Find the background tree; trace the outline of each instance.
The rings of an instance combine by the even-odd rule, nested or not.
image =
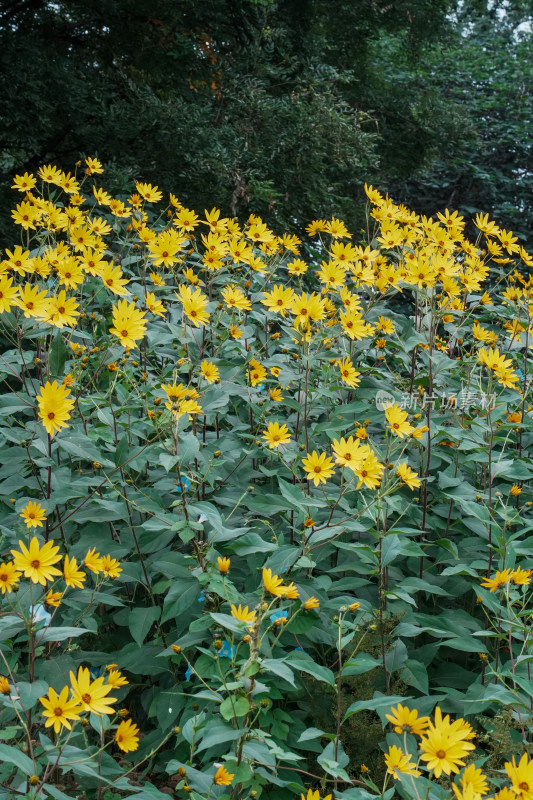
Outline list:
[[[185,204],[198,208],[215,205],[244,217],[252,211],[281,226],[297,227],[318,216],[343,215],[354,229],[362,222],[364,180],[376,183],[421,210],[447,205],[480,207],[516,217],[527,192],[527,178],[517,191],[517,179],[526,175],[531,152],[528,125],[531,102],[525,91],[531,68],[526,61],[530,31],[516,32],[527,17],[527,8],[517,3],[512,15],[502,17],[499,4],[468,0],[457,13],[454,0],[367,0],[327,3],[322,0],[247,0],[208,2],[156,0],[148,5],[136,0],[11,0],[0,10],[0,64],[5,81],[0,88],[0,168],[8,178],[50,160],[66,167],[81,155],[97,154],[113,177],[116,191],[130,191],[134,174],[176,193]],[[7,183],[4,179],[2,218],[8,215]]]

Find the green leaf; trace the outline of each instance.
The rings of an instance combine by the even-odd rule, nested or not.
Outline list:
[[[68,352],[64,342],[62,334],[58,333],[53,339],[50,344],[48,352],[48,366],[50,377],[50,379],[64,377],[64,370],[66,359]]]
[[[233,719],[235,717],[242,717],[246,715],[250,708],[248,700],[244,697],[239,697],[235,698],[230,696],[222,702],[219,708],[221,715],[227,720]]]
[[[226,724],[221,721],[213,720],[204,730],[204,734],[200,743],[196,748],[196,752],[200,752],[209,748],[240,738],[243,734],[243,730],[238,728],[233,727]],[[227,702],[228,698],[222,702]]]
[[[327,773],[331,775],[335,778],[351,782],[349,777],[344,768],[349,762],[349,758],[345,752],[340,741],[335,749],[335,744],[332,740],[326,747],[321,754],[317,757],[317,761]],[[337,754],[335,759],[335,750],[337,750]]]
[[[368,700],[357,701],[349,706],[344,717],[345,720],[354,714],[366,710],[374,710],[381,715],[389,712],[391,707],[399,703],[405,703],[405,701],[412,698],[408,696],[407,697],[399,696],[387,696],[380,695]]]
[[[382,567],[389,565],[400,553],[402,549],[402,542],[399,536],[395,534],[383,537],[382,546]]]
[[[381,666],[381,662],[370,655],[365,653],[360,653],[346,662],[343,669],[343,675],[348,676],[363,674],[371,670]]]
[[[281,478],[278,478],[278,484],[282,495],[289,503],[291,508],[295,508],[308,515],[308,511],[310,507],[315,507],[319,508],[325,506],[325,501],[315,498],[308,497],[299,486],[291,484]]]
[[[63,792],[52,785],[45,783],[43,786],[43,790],[49,794],[47,795],[56,799],[54,800],[74,800],[73,795],[68,795]]]
[[[168,619],[179,617],[180,614],[194,606],[201,592],[201,588],[197,580],[187,580],[180,578],[176,578],[165,597],[163,611],[162,622],[166,622]]]
[[[139,646],[141,646],[154,622],[159,619],[162,610],[156,606],[147,607],[138,607],[132,610],[129,616],[128,623],[129,629],[134,640]]]
[[[114,460],[117,467],[121,466],[127,461],[130,447],[128,437],[124,435],[119,442],[115,450],[115,456]]]
[[[213,612],[209,614],[215,622],[222,627],[242,635],[245,629],[245,625],[230,615]]]
[[[72,638],[78,637],[86,633],[90,633],[90,629],[71,627],[66,626],[64,627],[50,627],[45,629],[42,635],[37,634],[37,643],[39,644],[47,642],[57,642]]]
[[[315,663],[312,659],[296,658],[291,656],[287,658],[287,663],[294,669],[308,674],[312,676],[317,680],[327,683],[333,687],[335,684],[335,678],[332,671],[328,668],[322,665]]]
[[[298,743],[318,739],[323,736],[329,734],[325,734],[322,730],[314,727],[310,727],[303,731],[298,740]]]
[[[65,451],[75,459],[86,461],[93,461],[109,467],[113,466],[113,463],[103,455],[94,442],[94,441],[80,431],[69,431],[57,439],[59,448]]]
[[[0,743],[0,761],[6,761],[12,764],[22,771],[26,775],[31,776],[35,774],[35,770],[32,760],[24,753],[19,749]]]
[[[48,685],[45,681],[39,680],[32,683],[24,682],[17,682],[17,689],[21,704],[26,711],[34,707],[38,701],[40,697],[46,695],[48,691]]]
[[[19,616],[12,614],[6,614],[6,616],[0,618],[0,641],[4,641],[13,637],[17,633],[24,629],[24,621]]]
[[[261,666],[265,669],[277,675],[287,681],[293,686],[295,686],[294,679],[294,675],[292,671],[286,663],[284,659],[276,659],[266,658],[261,661]]]
[[[179,457],[181,468],[186,469],[190,467],[199,453],[200,447],[198,439],[193,433],[188,433],[180,437],[179,444]]]

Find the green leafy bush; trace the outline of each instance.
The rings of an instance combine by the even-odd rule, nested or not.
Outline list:
[[[128,198],[112,198],[99,184],[100,162],[88,158],[82,180],[48,166],[14,181],[23,198],[12,212],[20,237],[0,262],[0,372],[4,389],[0,399],[1,649],[0,797],[164,798],[174,791],[200,798],[334,794],[347,800],[404,797],[481,797],[491,785],[501,798],[529,798],[531,704],[529,623],[532,538],[529,379],[531,257],[512,234],[479,214],[475,242],[465,237],[465,221],[454,212],[423,219],[368,186],[367,232],[359,244],[340,219],[312,221],[305,245],[295,235],[276,235],[256,216],[242,226],[213,209],[199,216],[146,183]]]

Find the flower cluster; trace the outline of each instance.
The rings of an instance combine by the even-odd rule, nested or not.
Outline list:
[[[44,709],[42,713],[45,718],[45,728],[53,727],[55,734],[60,733],[63,727],[70,731],[73,723],[78,722],[84,712],[91,713],[98,716],[114,714],[113,704],[118,700],[108,695],[112,690],[129,683],[117,669],[111,669],[106,676],[100,676],[92,680],[89,669],[80,666],[76,675],[70,671],[70,686],[64,686],[58,695],[54,689],[50,687],[47,695],[39,698]],[[125,720],[119,723],[115,733],[115,740],[119,748],[125,752],[133,751],[137,749],[139,741],[139,728],[130,720]]]
[[[404,752],[399,746],[391,745],[385,755],[387,774],[392,775],[395,780],[400,780],[403,774],[417,779],[422,774],[418,767],[423,765],[437,780],[443,774],[448,776],[458,774],[458,781],[451,784],[456,800],[479,800],[489,792],[489,784],[487,775],[473,763],[465,767],[465,758],[475,750],[474,733],[470,724],[459,718],[452,722],[449,715],[443,716],[439,706],[435,708],[434,721],[425,716],[420,717],[417,711],[400,704],[395,708],[391,708],[391,713],[385,715],[388,721],[393,725],[395,733],[406,737],[409,733],[419,738],[419,754],[417,763],[410,761],[414,755]],[[505,763],[505,770],[510,783],[509,787],[504,787],[495,793],[496,800],[508,800],[512,797],[526,798],[533,780],[533,761],[529,760],[528,754],[524,753],[517,765],[514,755],[511,761]]]
[[[83,588],[87,575],[79,566],[76,557],[60,556],[60,547],[51,541],[45,542],[41,547],[37,537],[33,536],[28,545],[19,540],[19,550],[12,550],[13,561],[0,563],[0,588],[3,594],[10,593],[17,587],[22,575],[34,584],[39,584],[44,587],[49,583],[53,583],[46,598],[46,602],[55,606],[59,606],[62,592],[53,592],[55,581],[60,580],[64,582],[66,587]],[[118,561],[109,555],[102,556],[93,549],[88,551],[82,564],[90,571],[105,578],[115,579],[123,571]],[[22,513],[30,527],[36,524],[35,504],[29,503]],[[63,570],[55,566],[63,559]],[[45,510],[41,508],[41,513]]]

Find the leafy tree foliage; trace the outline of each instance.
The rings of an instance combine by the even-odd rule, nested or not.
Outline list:
[[[522,2],[512,3],[473,1],[461,3],[455,18],[456,35],[445,48],[427,48],[415,70],[410,70],[406,84],[422,80],[441,111],[433,118],[441,124],[447,141],[429,153],[424,167],[409,176],[410,163],[391,158],[388,163],[393,181],[388,184],[395,195],[416,206],[417,210],[429,213],[437,207],[459,207],[468,215],[487,207],[503,226],[512,228],[524,237],[531,236],[533,213],[530,200],[533,187],[533,140],[531,129],[533,102],[529,88],[533,83],[531,5]],[[388,70],[391,78],[398,72],[398,63],[394,55],[390,58]],[[392,137],[383,133],[384,149],[392,147]],[[443,108],[449,121],[443,123]]]
[[[6,80],[0,92],[0,110],[5,123],[0,144],[4,170],[19,171],[49,160],[68,165],[81,154],[94,154],[115,165],[116,190],[134,173],[178,191],[185,202],[201,206],[208,197],[234,213],[261,212],[288,223],[322,214],[354,214],[354,198],[379,159],[376,150],[379,131],[377,110],[397,101],[386,84],[373,79],[372,41],[383,35],[400,36],[412,52],[444,27],[450,0],[385,3],[372,1],[337,3],[334,15],[330,4],[317,0],[203,3],[159,0],[155,3],[65,0],[57,2],[9,2],[1,13],[0,60]]]
[[[354,230],[362,221],[363,181],[376,182],[421,212],[454,205],[468,211],[483,208],[522,232],[532,225],[526,201],[531,189],[531,100],[526,88],[531,85],[529,6],[524,0],[509,7],[501,0],[410,0],[325,3],[321,0],[246,0],[212,2],[157,0],[148,4],[135,0],[11,0],[0,11],[0,65],[5,79],[0,89],[0,170],[11,175],[49,160],[69,167],[80,155],[96,154],[105,162],[116,192],[130,191],[132,174],[174,190],[183,202],[196,208],[215,203],[233,214],[259,213],[271,222],[292,228],[317,216],[338,215],[353,221]]]

